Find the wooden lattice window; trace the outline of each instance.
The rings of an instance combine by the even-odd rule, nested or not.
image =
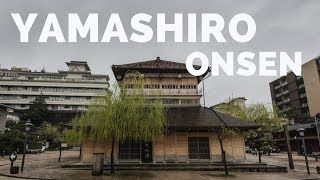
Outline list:
[[[119,143],[119,159],[124,160],[140,160],[141,158],[141,142],[139,141],[124,141]]]
[[[210,159],[210,153],[209,142],[209,138],[207,137],[189,137],[188,140],[189,155],[189,159],[199,160],[202,159]]]

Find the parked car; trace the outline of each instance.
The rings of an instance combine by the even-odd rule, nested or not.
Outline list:
[[[252,149],[251,152],[252,155],[258,155],[258,153],[257,149]]]
[[[279,153],[280,152],[280,148],[276,147],[275,146],[272,150],[272,153]]]
[[[251,153],[252,149],[248,146],[245,146],[245,152],[247,153]]]

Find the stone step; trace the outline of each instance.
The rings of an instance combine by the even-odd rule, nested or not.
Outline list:
[[[162,164],[157,163],[153,163],[151,164],[115,164],[115,169],[118,170],[165,170],[180,171],[180,170],[184,171],[188,170],[189,171],[223,171],[224,169],[223,165],[221,163],[217,164],[210,163],[210,164],[185,163],[184,164],[178,163],[160,163]],[[228,169],[231,171],[250,172],[287,172],[287,167],[277,166],[266,165],[265,163],[249,164],[243,163],[239,164],[233,163],[228,165]],[[93,166],[90,164],[83,164],[77,163],[79,164],[68,164],[62,165],[63,168],[84,169],[90,170]],[[104,167],[105,171],[110,169],[110,165],[105,163]]]

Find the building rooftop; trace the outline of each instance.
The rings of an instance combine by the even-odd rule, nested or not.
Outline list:
[[[212,109],[200,106],[195,107],[172,107],[167,110],[167,114],[168,126],[172,128],[190,128],[194,127],[199,128],[212,128],[223,127],[238,128],[243,130],[250,129],[254,129],[260,127],[257,124],[242,120],[238,118],[219,112]]]
[[[232,99],[229,98],[227,101],[219,103],[215,105],[211,106],[211,108],[216,108],[222,105],[226,104],[233,103],[238,100],[243,100],[245,102],[247,99],[244,97],[238,97],[234,98],[230,98]]]
[[[112,69],[117,80],[122,80],[126,72],[134,70],[138,71],[142,73],[189,73],[186,67],[186,64],[184,63],[175,62],[171,61],[165,60],[160,59],[160,57],[158,57],[154,60],[144,61],[133,63],[116,65],[112,65]],[[202,67],[198,65],[194,65],[195,69],[198,69]],[[205,76],[206,74],[202,75]]]
[[[69,66],[70,65],[84,65],[87,71],[91,71],[86,61],[69,61],[71,62],[67,62],[65,63]]]

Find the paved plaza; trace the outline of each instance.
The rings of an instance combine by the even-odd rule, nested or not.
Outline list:
[[[93,178],[90,170],[72,169],[61,168],[61,164],[79,162],[79,151],[68,150],[70,151],[63,151],[61,162],[58,162],[59,151],[49,151],[38,154],[27,154],[26,157],[24,172],[17,174],[15,178],[9,173],[10,163],[7,156],[4,158],[0,158],[0,179],[27,179],[25,178],[34,179],[175,179],[173,180],[182,179],[233,179],[257,179],[261,180],[270,179],[320,179],[320,176],[316,174],[315,166],[320,163],[320,161],[316,162],[314,158],[310,158],[311,175],[307,175],[304,163],[304,158],[295,154],[294,156],[295,166],[295,170],[289,170],[288,173],[269,173],[247,172],[230,172],[231,176],[227,177],[223,176],[223,172],[199,171],[143,171],[139,170],[135,171],[117,171],[118,174],[114,176],[107,175],[108,171],[105,171],[106,175]],[[284,153],[276,153],[269,156],[263,156],[262,161],[270,164],[287,166],[287,155]],[[257,156],[247,154],[247,161],[252,162],[257,162],[258,158]],[[19,155],[15,165],[20,165],[21,159],[21,155]]]

